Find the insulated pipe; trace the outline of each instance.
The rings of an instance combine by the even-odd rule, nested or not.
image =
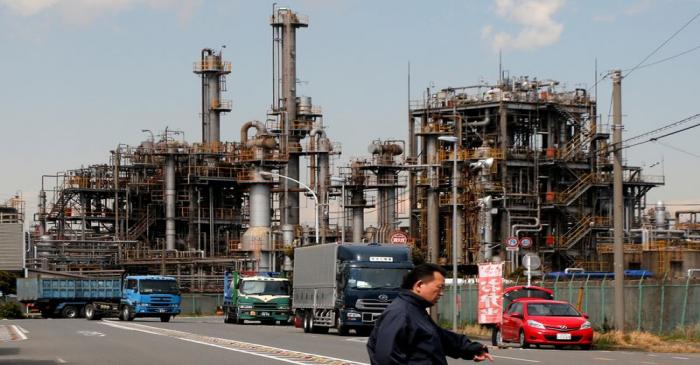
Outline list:
[[[244,145],[248,145],[248,132],[251,127],[255,127],[257,130],[256,136],[263,134],[268,134],[267,130],[264,124],[257,120],[253,120],[245,123],[241,126],[240,133],[240,142]]]
[[[329,153],[331,149],[330,142],[321,129],[314,129],[311,133],[311,138],[318,138],[316,144],[318,153],[315,155],[318,161],[317,166],[317,178],[319,203],[316,209],[323,209],[319,214],[321,218],[321,225],[320,227],[322,236],[321,243],[325,243],[326,232],[329,226],[328,188],[329,182]]]
[[[352,191],[351,203],[353,207],[352,209],[353,229],[353,242],[357,243],[362,242],[362,238],[364,233],[364,197],[362,189],[358,189]]]
[[[166,250],[175,250],[175,239],[176,235],[175,218],[175,158],[172,149],[169,149],[169,152],[166,157],[165,185],[166,211]]]
[[[437,168],[435,167],[429,167],[429,176],[430,186],[427,190],[427,224],[428,256],[428,262],[437,263],[439,256],[439,212],[438,189],[439,186]],[[437,138],[433,135],[425,135],[427,155],[427,164],[435,166],[438,164],[437,151]]]
[[[479,127],[488,125],[491,121],[488,109],[485,112],[485,116],[483,120],[479,121],[470,122],[466,122],[466,126],[471,127]]]

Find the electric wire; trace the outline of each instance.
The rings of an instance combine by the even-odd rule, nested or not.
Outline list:
[[[642,65],[651,57],[670,41],[696,19],[700,16],[700,12],[698,12],[680,28],[669,37],[657,47],[641,61],[627,73],[622,78],[630,77],[628,76]]]

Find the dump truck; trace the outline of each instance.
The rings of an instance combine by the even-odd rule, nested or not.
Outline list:
[[[43,318],[58,317],[70,318],[85,317],[90,320],[96,320],[105,317],[117,317],[121,320],[130,321],[138,317],[153,317],[160,318],[162,322],[166,322],[181,312],[181,299],[177,281],[173,277],[150,275],[128,276],[122,278],[25,278],[17,280],[18,300],[39,310]]]
[[[259,321],[264,324],[288,324],[291,318],[290,295],[290,287],[288,278],[282,277],[280,273],[266,272],[257,273],[253,272],[226,272],[224,278],[224,301],[223,310],[225,323],[231,323],[244,324],[246,320]]]
[[[409,247],[402,245],[388,245],[355,243],[349,244],[340,244],[332,243],[295,248],[294,256],[292,307],[295,313],[295,326],[302,327],[305,333],[326,333],[334,327],[339,335],[347,335],[351,329],[360,335],[369,335],[376,320],[393,299],[398,295],[403,278],[413,267]]]

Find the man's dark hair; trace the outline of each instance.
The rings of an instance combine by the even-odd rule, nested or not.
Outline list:
[[[446,272],[441,266],[431,263],[425,263],[417,266],[412,270],[404,276],[402,284],[402,289],[412,289],[415,283],[421,280],[428,282],[432,280],[435,272],[438,272],[444,276],[446,276]]]

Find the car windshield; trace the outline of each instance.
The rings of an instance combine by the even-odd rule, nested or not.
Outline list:
[[[406,269],[387,269],[365,268],[352,268],[349,273],[347,285],[352,289],[369,289],[388,288],[395,289],[400,288],[404,275],[410,270]]]
[[[528,303],[527,306],[528,314],[531,316],[551,316],[574,317],[579,317],[580,313],[569,304],[561,303]]]
[[[139,284],[140,288],[140,293],[145,294],[178,294],[179,290],[177,282],[173,280],[141,280]]]
[[[269,281],[257,280],[244,280],[241,285],[240,290],[242,294],[249,295],[289,295],[289,285],[288,281],[275,281],[267,280]]]

